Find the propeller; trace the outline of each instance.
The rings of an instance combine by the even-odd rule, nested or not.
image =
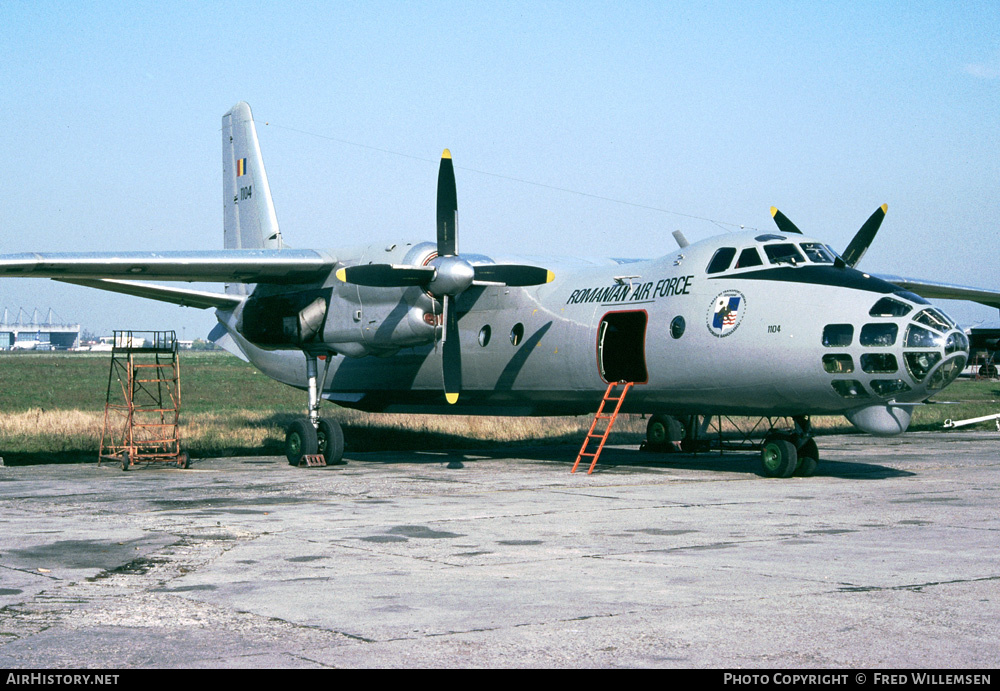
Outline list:
[[[440,163],[437,187],[437,256],[424,266],[381,264],[358,265],[339,269],[335,274],[341,281],[362,286],[379,287],[399,287],[420,286],[442,301],[443,314],[442,355],[442,376],[446,400],[452,404],[457,402],[461,388],[461,355],[456,298],[472,285],[502,285],[516,287],[539,285],[552,281],[554,277],[553,272],[540,267],[525,265],[503,264],[472,265],[458,254],[457,215],[457,195],[453,161],[449,150],[445,149]]]
[[[772,206],[770,210],[772,216],[777,226],[782,232],[789,233],[801,234],[801,232],[794,224],[794,223],[775,207]]]
[[[855,267],[865,253],[872,242],[887,212],[887,204],[883,204],[872,214],[855,235],[842,255],[837,258],[836,265],[843,266]],[[800,230],[781,212],[774,206],[770,210],[776,224],[782,232],[802,234]]]
[[[869,218],[856,234],[844,252],[842,256],[847,265],[853,267],[858,263],[872,242],[887,212],[887,204],[882,204]]]

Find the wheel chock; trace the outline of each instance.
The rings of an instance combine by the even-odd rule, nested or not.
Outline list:
[[[326,460],[323,454],[307,454],[302,456],[297,467],[323,467],[327,466]]]

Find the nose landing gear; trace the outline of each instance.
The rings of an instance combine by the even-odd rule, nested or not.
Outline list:
[[[793,418],[796,427],[794,432],[786,433],[771,431],[765,436],[761,450],[761,465],[763,473],[766,477],[786,478],[794,476],[811,477],[817,471],[819,456],[817,446],[810,432],[810,422],[808,416],[797,416]]]
[[[726,415],[726,420],[736,426],[734,431],[727,432],[729,439],[723,439],[722,418],[717,416],[719,437],[714,441],[706,436],[714,416],[685,416],[677,417],[660,414],[652,414],[648,421],[645,441],[640,446],[641,451],[665,453],[694,453],[716,449],[720,451],[760,449],[761,458],[761,471],[764,476],[777,478],[810,477],[817,472],[819,457],[818,449],[812,435],[809,416],[793,416],[794,428],[786,431],[775,429],[775,423],[782,418],[761,418],[748,430],[739,426],[738,421]],[[753,437],[760,438],[759,426],[766,421],[767,426],[761,442],[753,441]],[[742,439],[732,439],[733,434],[742,435]]]

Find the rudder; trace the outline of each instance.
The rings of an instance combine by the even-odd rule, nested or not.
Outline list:
[[[222,119],[223,157],[224,229],[224,245],[226,249],[280,249],[283,245],[259,145],[255,126],[249,104],[239,101]]]

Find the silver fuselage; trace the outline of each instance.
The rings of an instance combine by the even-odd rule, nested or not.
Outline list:
[[[592,414],[610,380],[625,379],[636,382],[623,407],[624,412],[713,415],[791,415],[848,414],[868,409],[882,422],[859,424],[868,431],[891,433],[905,429],[910,407],[954,380],[969,354],[963,333],[936,309],[941,325],[917,347],[905,345],[915,316],[931,308],[923,299],[855,269],[814,262],[780,263],[705,272],[719,248],[743,249],[781,243],[816,243],[810,239],[740,233],[711,238],[655,260],[579,260],[527,257],[482,257],[482,261],[512,262],[533,261],[551,268],[557,277],[549,284],[526,288],[487,286],[470,288],[458,299],[463,387],[459,403],[449,406],[442,396],[439,328],[420,317],[435,311],[434,299],[419,288],[367,288],[330,279],[302,289],[331,291],[322,337],[310,349],[329,356],[322,396],[339,404],[371,411],[521,415]],[[267,375],[298,388],[306,388],[306,359],[301,350],[257,347],[241,335],[240,309],[219,311],[219,317],[244,355]],[[335,251],[342,263],[416,263],[430,245],[402,243]],[[873,306],[887,296],[900,304],[901,316],[873,316]],[[906,413],[901,430],[897,414],[883,421],[885,410]]]

